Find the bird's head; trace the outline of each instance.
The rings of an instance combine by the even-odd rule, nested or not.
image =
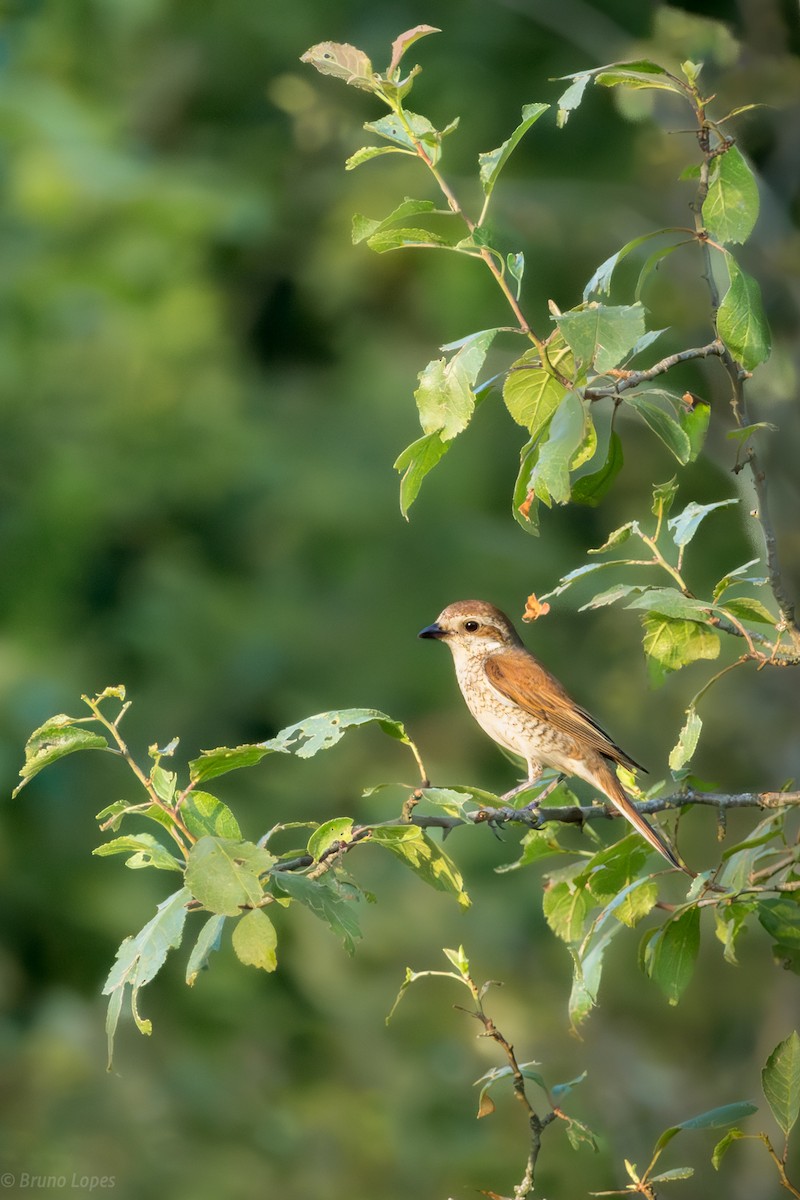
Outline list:
[[[433,624],[420,631],[418,637],[442,640],[447,643],[454,655],[476,655],[481,657],[499,650],[523,645],[509,618],[501,611],[487,602],[471,600],[456,602],[445,608]]]

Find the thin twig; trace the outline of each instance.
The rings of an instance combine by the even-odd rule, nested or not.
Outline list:
[[[657,377],[683,362],[715,356],[722,357],[725,351],[723,343],[717,337],[713,342],[701,347],[692,348],[671,354],[649,368],[644,370],[627,372],[620,376],[613,385],[601,387],[587,387],[583,393],[587,399],[594,401],[610,397],[616,397],[625,392]]]

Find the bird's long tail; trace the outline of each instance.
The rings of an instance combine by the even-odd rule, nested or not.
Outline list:
[[[674,867],[692,878],[697,876],[679,860],[675,852],[661,834],[640,814],[624,791],[616,776],[609,767],[604,772],[595,776],[595,782],[616,808],[645,839],[656,850]]]

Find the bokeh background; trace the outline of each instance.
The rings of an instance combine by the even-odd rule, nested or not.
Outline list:
[[[514,773],[464,713],[446,653],[415,637],[448,601],[476,594],[519,614],[528,592],[545,592],[615,525],[646,512],[647,485],[673,475],[675,465],[646,429],[625,426],[626,469],[600,509],[546,513],[541,538],[532,541],[510,519],[510,498],[522,436],[495,396],[425,486],[408,524],[400,517],[392,459],[418,432],[412,396],[417,373],[443,343],[508,319],[487,273],[450,255],[377,255],[349,243],[350,214],[385,215],[402,195],[431,195],[415,165],[383,159],[346,176],[343,160],[365,141],[360,124],[379,115],[367,96],[300,65],[302,51],[325,38],[355,43],[382,65],[396,34],[422,21],[444,30],[409,53],[424,66],[412,104],[440,126],[460,114],[462,128],[447,142],[446,172],[466,203],[476,203],[475,156],[506,138],[525,103],[559,96],[551,77],[648,52],[669,63],[702,58],[721,113],[754,100],[766,106],[741,118],[736,136],[761,176],[763,214],[742,259],[762,283],[777,346],[751,387],[755,412],[781,428],[765,450],[788,581],[800,586],[796,343],[800,286],[800,40],[796,4],[762,0],[671,7],[639,0],[410,0],[262,3],[245,0],[10,0],[0,26],[3,251],[0,278],[0,764],[3,773],[0,986],[0,1171],[35,1175],[113,1176],[115,1197],[219,1198],[456,1197],[511,1189],[524,1170],[525,1128],[512,1098],[498,1096],[498,1114],[476,1124],[474,1078],[499,1061],[443,981],[422,982],[383,1025],[405,970],[442,967],[441,947],[465,944],[478,977],[504,980],[493,1011],[523,1058],[536,1059],[552,1082],[590,1071],[573,1109],[603,1136],[600,1156],[572,1152],[559,1131],[544,1149],[540,1193],[555,1197],[624,1185],[622,1157],[642,1163],[661,1129],[716,1104],[759,1096],[760,1065],[797,1021],[797,979],[774,968],[766,938],[745,938],[738,968],[725,965],[709,928],[696,978],[677,1010],[636,970],[637,933],[620,936],[609,954],[600,1003],[580,1043],[566,1032],[570,957],[542,923],[539,872],[494,873],[516,856],[516,837],[457,831],[448,843],[475,902],[467,914],[376,851],[363,851],[352,868],[379,901],[364,912],[364,940],[353,960],[311,914],[290,912],[280,924],[280,969],[273,978],[238,965],[228,944],[191,991],[180,952],[142,997],[153,1038],[122,1027],[114,1072],[106,1074],[101,987],[119,941],[148,920],[172,881],[95,857],[95,811],[133,792],[121,763],[106,755],[75,756],[35,780],[15,803],[9,800],[28,732],[55,711],[78,712],[80,694],[124,681],[134,702],[126,728],[134,751],[180,736],[180,753],[263,738],[307,714],[350,705],[382,708],[407,724],[436,779],[508,788]],[[544,329],[548,297],[569,308],[598,263],[634,234],[686,221],[690,191],[675,179],[693,152],[683,113],[654,99],[596,92],[561,132],[542,121],[515,154],[498,191],[495,219],[503,245],[526,252],[525,308]],[[634,756],[660,777],[688,700],[706,676],[702,663],[649,691],[635,616],[614,609],[578,615],[579,593],[529,633],[542,657]],[[392,816],[403,792],[360,798],[364,786],[414,776],[400,746],[367,729],[308,763],[279,758],[220,782],[219,792],[254,839],[278,820]],[[697,773],[729,790],[778,787],[799,770],[797,681],[791,672],[732,673],[709,698]],[[709,1164],[713,1133],[679,1138],[663,1165],[697,1167],[678,1195],[771,1198],[779,1189],[757,1147],[735,1146],[719,1178]],[[715,406],[708,455],[681,475],[681,501],[735,495],[724,377],[712,366],[680,378]],[[675,255],[647,291],[655,326],[681,323],[685,345],[706,334],[697,262]],[[743,503],[712,518],[689,558],[698,590],[758,552]],[[710,812],[688,821],[683,852],[697,864],[719,853]],[[775,1131],[763,1107],[749,1127]]]

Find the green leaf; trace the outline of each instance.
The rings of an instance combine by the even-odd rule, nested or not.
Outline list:
[[[611,532],[604,543],[600,547],[588,549],[588,553],[593,554],[598,554],[603,553],[622,544],[629,539],[631,535],[634,531],[638,531],[638,527],[636,522],[631,521]]]
[[[676,619],[655,614],[648,614],[642,619],[645,631],[644,649],[648,659],[648,666],[653,686],[660,686],[669,672],[675,671],[699,659],[715,659],[719,656],[720,644],[718,634],[711,628],[690,620]]]
[[[192,848],[186,867],[186,883],[195,899],[212,912],[227,916],[238,916],[243,906],[256,904],[263,898],[263,888],[259,876],[269,870],[276,860],[267,850],[250,842],[227,838],[206,836],[199,839]]]
[[[755,903],[731,903],[724,906],[715,906],[714,912],[715,920],[715,932],[716,936],[723,946],[723,956],[726,962],[735,966],[739,964],[736,955],[736,943],[740,935],[746,931],[748,918],[755,909]]]
[[[345,170],[352,170],[375,157],[391,154],[404,154],[416,157],[413,151],[396,146],[364,146],[346,159],[345,164]]]
[[[609,923],[593,942],[589,951],[581,956],[575,948],[571,949],[574,966],[573,981],[568,1006],[569,1017],[572,1029],[576,1031],[590,1013],[592,1008],[596,1005],[601,978],[604,954],[608,943],[623,927],[619,924]]]
[[[715,240],[722,243],[742,243],[747,240],[755,225],[759,211],[759,197],[757,184],[752,172],[738,148],[733,144],[715,160],[716,167],[702,209],[702,216],[705,226]]]
[[[779,427],[771,422],[761,421],[734,428],[726,433],[726,438],[735,440],[742,444],[746,442],[753,434],[760,431],[775,432],[779,432]]]
[[[583,441],[586,429],[587,413],[579,396],[573,392],[568,392],[556,410],[549,424],[547,438],[540,446],[538,457],[533,467],[527,488],[545,502],[568,503],[570,496],[570,470],[575,456]]]
[[[219,949],[222,932],[226,918],[216,914],[209,917],[202,928],[192,951],[187,965],[186,976],[186,982],[188,986],[193,986],[200,972],[207,968],[210,954]]]
[[[707,1111],[669,1128],[663,1132],[657,1141],[654,1148],[654,1156],[660,1153],[677,1134],[685,1130],[694,1130],[710,1128],[723,1128],[758,1111],[758,1107],[750,1102],[734,1102]]]
[[[516,298],[519,299],[525,267],[525,260],[523,252],[507,253],[506,262],[508,272],[517,283]]]
[[[721,610],[741,621],[747,621],[775,626],[778,619],[757,599],[749,597],[736,597],[726,601]]]
[[[769,357],[771,346],[770,331],[764,313],[759,284],[743,271],[729,254],[727,260],[730,279],[730,286],[720,306],[717,316],[717,328],[719,335],[745,370],[752,371]]]
[[[177,775],[173,772],[166,771],[157,764],[155,764],[152,769],[150,775],[150,781],[157,796],[166,803],[172,804],[176,788]]]
[[[485,196],[490,196],[501,171],[522,137],[550,106],[547,104],[535,103],[524,106],[522,110],[522,120],[512,134],[498,149],[479,154],[480,180]]]
[[[269,972],[275,971],[277,964],[276,948],[277,944],[277,935],[273,924],[262,909],[253,909],[241,916],[234,927],[232,940],[234,949],[240,961],[246,965],[251,965]]]
[[[23,782],[19,784],[12,794],[12,798],[17,796],[24,786],[45,767],[69,754],[80,750],[95,749],[109,749],[109,744],[105,737],[82,727],[77,723],[79,719],[60,714],[51,718],[33,732],[26,743],[25,752],[25,763],[19,773]]]
[[[376,82],[371,62],[365,53],[349,44],[326,41],[314,45],[301,56],[300,61],[311,65],[320,73],[341,79],[347,84],[371,91],[376,91]]]
[[[713,599],[716,604],[729,588],[741,583],[762,586],[768,582],[766,576],[749,576],[745,573],[761,563],[761,559],[754,559],[729,572],[716,584],[713,594]]]
[[[132,869],[151,867],[182,872],[184,866],[154,837],[146,832],[137,835],[120,837],[96,847],[92,852],[95,856],[108,856],[125,853],[131,854],[125,865]]]
[[[537,350],[533,349],[524,354],[512,364],[503,386],[503,399],[512,418],[520,425],[528,429],[533,439],[538,437],[547,424],[567,393],[567,389],[542,366]],[[574,369],[572,353],[558,334],[558,339],[548,346],[548,358],[552,365],[562,374],[569,377]]]
[[[644,950],[644,965],[647,975],[659,986],[671,1005],[677,1004],[693,974],[700,944],[700,932],[699,927],[700,913],[698,907],[691,907],[655,931],[647,941]]]
[[[729,1131],[717,1144],[714,1149],[712,1157],[712,1164],[716,1170],[719,1170],[722,1159],[728,1148],[734,1141],[748,1136],[742,1131],[736,1128]]]
[[[682,618],[702,623],[708,620],[709,605],[695,598],[686,596],[676,588],[669,587],[644,588],[625,605],[626,609],[646,609],[650,612],[674,618]]]
[[[276,886],[287,895],[311,910],[318,918],[324,920],[334,932],[341,937],[348,953],[354,954],[356,941],[362,936],[357,916],[356,905],[359,895],[356,889],[344,885],[329,875],[315,881],[294,872],[276,870],[273,875]]]
[[[673,397],[661,390],[653,390],[626,394],[625,403],[636,412],[672,453],[681,464],[685,465],[692,458],[693,448],[689,436],[673,412],[669,412],[664,400],[675,402]],[[660,402],[654,401],[651,397],[657,397]]]
[[[598,373],[603,374],[615,367],[630,353],[637,341],[645,333],[643,305],[637,303],[631,306],[609,306],[592,301],[583,309],[570,311],[556,318],[556,323],[564,338],[572,349],[576,359],[587,369],[592,363]]]
[[[756,909],[759,922],[776,941],[788,947],[800,948],[800,905],[794,899],[766,899],[758,902]]]
[[[693,1167],[681,1167],[671,1169],[665,1172],[649,1177],[649,1183],[669,1181],[676,1181],[682,1179],[691,1178],[695,1172]]]
[[[463,908],[469,907],[470,901],[464,889],[462,877],[458,869],[441,848],[429,839],[421,828],[408,826],[374,828],[370,841],[389,850],[397,856],[431,887],[453,894]]]
[[[694,707],[690,706],[686,713],[686,719],[680,733],[678,741],[669,754],[669,764],[671,771],[676,772],[686,767],[695,753],[702,727],[702,720],[697,713]]]
[[[529,486],[532,473],[539,456],[539,441],[535,439],[525,444],[520,453],[520,466],[515,483],[512,500],[512,514],[519,525],[528,533],[534,536],[539,536],[538,508],[540,504]]]
[[[627,243],[602,263],[597,269],[585,287],[583,293],[584,302],[588,301],[592,293],[609,294],[613,275],[618,264],[630,253],[650,239],[672,233],[685,233],[684,229],[670,228],[664,228],[638,236]]]
[[[441,159],[441,139],[456,127],[457,121],[441,131],[436,130],[426,117],[404,110],[402,121],[397,114],[391,114],[376,121],[366,123],[364,128],[403,148],[413,150],[416,154],[416,147],[418,143],[422,144],[429,158],[434,165]]]
[[[671,509],[678,490],[678,486],[675,476],[672,479],[655,487],[653,491],[653,502],[651,508],[652,513],[660,520],[667,516]]]
[[[608,492],[624,463],[622,442],[618,434],[612,429],[605,460],[597,470],[581,476],[572,482],[571,498],[573,502],[592,507],[596,507]]]
[[[208,835],[231,839],[241,839],[242,835],[239,825],[234,815],[228,807],[214,796],[203,791],[193,791],[187,795],[180,809],[181,818],[191,833],[198,838]]]
[[[383,732],[407,745],[412,744],[403,725],[380,711],[372,709],[354,708],[353,709],[335,710],[309,717],[280,731],[276,737],[262,744],[267,748],[284,753],[291,753],[300,758],[311,758],[320,751],[329,749],[338,743],[348,729],[375,722]]]
[[[592,906],[592,897],[586,888],[568,879],[563,879],[550,885],[543,894],[543,912],[546,920],[552,931],[565,942],[572,943],[580,940],[586,918]]]
[[[413,248],[450,247],[451,243],[446,238],[427,230],[419,228],[383,229],[374,233],[367,240],[367,245],[377,253],[385,253],[395,249]]]
[[[437,212],[435,204],[428,200],[416,200],[410,197],[406,197],[386,218],[379,220],[370,219],[360,214],[355,214],[352,219],[352,241],[354,245],[371,237],[374,233],[386,231],[399,222],[403,221],[410,216],[414,216],[421,213],[428,214]],[[383,152],[391,152],[393,148],[388,146]]]
[[[319,861],[322,856],[330,847],[339,842],[347,842],[351,840],[353,821],[350,817],[333,818],[321,825],[310,837],[307,847],[308,852],[315,861]]]
[[[139,990],[153,979],[165,961],[168,951],[180,944],[187,912],[186,905],[192,899],[188,888],[182,888],[158,905],[156,914],[135,936],[127,937],[118,948],[115,961],[104,985],[102,994],[110,996],[106,1025],[108,1041],[108,1063],[110,1068],[113,1055],[113,1041],[126,987],[131,987],[131,1010],[140,1033],[149,1034],[152,1028],[151,1022],[140,1016],[137,1003]]]
[[[566,1135],[571,1147],[575,1150],[579,1150],[582,1146],[586,1146],[596,1152],[600,1151],[596,1136],[592,1130],[585,1124],[571,1117],[567,1119]]]
[[[195,783],[209,780],[234,770],[256,765],[267,755],[273,752],[273,747],[268,743],[259,743],[230,748],[221,747],[201,752],[201,756],[189,762],[190,780]]]
[[[610,846],[604,848],[591,857],[581,871],[578,882],[585,883],[596,900],[604,902],[614,896],[631,882],[640,872],[650,853],[650,848],[642,842],[641,836],[635,834],[629,834]]]
[[[438,432],[425,436],[412,443],[400,454],[394,464],[394,469],[402,474],[400,489],[400,505],[403,516],[408,520],[408,511],[418,496],[423,480],[428,473],[440,460],[450,447],[450,443],[443,442]]]
[[[692,501],[676,516],[669,519],[668,526],[671,532],[676,546],[681,547],[689,543],[695,535],[700,524],[708,514],[721,508],[738,504],[738,498],[731,498],[726,500],[704,505]]]
[[[560,845],[555,834],[545,828],[528,830],[521,842],[521,854],[517,860],[494,868],[496,873],[504,873],[522,868],[557,854],[567,853],[566,849]]]
[[[639,593],[643,590],[640,585],[632,585],[618,584],[597,594],[579,608],[580,612],[594,609],[611,605],[628,596]],[[618,565],[611,562],[602,565]]]
[[[475,408],[476,400],[474,385],[497,330],[490,329],[471,339],[448,361],[442,358],[431,361],[418,376],[419,382],[415,395],[422,428],[426,434],[438,433],[443,442],[449,441],[467,427]]]
[[[570,115],[580,104],[586,87],[591,77],[587,74],[582,74],[575,77],[572,82],[559,98],[557,116],[557,128],[563,128],[566,124]]]
[[[685,97],[687,93],[686,89],[680,81],[670,76],[666,70],[658,64],[647,60],[641,60],[635,62],[614,64],[604,67],[594,69],[592,73],[597,83],[605,87],[624,86],[634,89],[651,89],[671,91]]]

